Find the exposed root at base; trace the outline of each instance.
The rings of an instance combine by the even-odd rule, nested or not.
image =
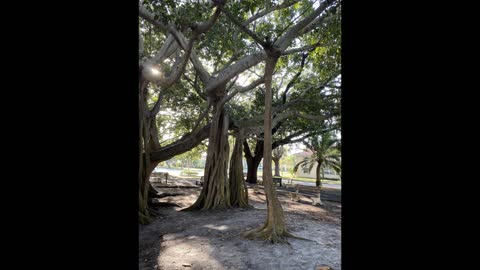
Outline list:
[[[312,240],[296,236],[286,231],[281,232],[277,232],[272,229],[274,228],[269,227],[265,227],[265,225],[262,227],[248,231],[243,234],[244,237],[251,240],[259,239],[260,240],[264,240],[273,244],[274,243],[285,243],[290,245],[290,244],[287,240],[287,238],[291,238],[315,242]]]
[[[225,210],[238,208],[249,209],[253,208],[254,207],[250,205],[242,206],[234,206],[226,207],[228,206],[223,207],[219,207],[213,208],[214,207],[206,208],[201,208],[193,205],[180,210],[179,209],[179,213],[181,211],[187,212],[200,211],[208,211],[213,210],[211,211],[220,210]]]

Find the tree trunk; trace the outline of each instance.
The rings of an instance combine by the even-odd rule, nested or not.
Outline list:
[[[242,134],[241,130],[235,139],[233,151],[231,156],[229,170],[230,191],[231,207],[249,207],[248,200],[248,190],[244,180],[243,174],[242,153],[242,140],[243,142]]]
[[[150,160],[150,151],[156,148],[158,144],[153,142],[158,137],[153,132],[159,132],[157,131],[154,119],[149,119],[149,113],[147,105],[147,84],[144,80],[139,87],[139,119],[140,123],[139,128],[139,172],[138,176],[139,190],[139,207],[138,211],[139,215],[139,222],[142,224],[148,224],[152,215],[151,211],[149,211],[149,204],[151,203],[151,199],[155,197],[157,193],[149,181],[151,174],[159,162],[153,161]],[[152,126],[154,131],[152,132]]]
[[[142,225],[150,222],[150,214],[148,210],[148,193],[150,184],[148,180],[149,180],[149,176],[152,170],[149,158],[149,133],[148,129],[149,127],[146,120],[146,82],[144,82],[139,89],[139,119],[140,123],[139,130],[139,173],[138,177],[139,187],[139,221]]]
[[[286,237],[293,236],[287,232],[285,225],[285,221],[282,207],[277,197],[275,187],[273,186],[272,167],[272,90],[271,88],[273,72],[279,56],[280,55],[276,54],[268,57],[266,61],[265,72],[265,107],[264,130],[264,155],[263,178],[267,203],[267,219],[264,225],[258,229],[251,230],[244,235],[248,238],[256,238],[268,240],[272,242],[284,242]]]
[[[216,107],[214,116],[212,120],[212,126],[210,131],[206,162],[204,176],[204,182],[202,190],[196,202],[191,206],[185,209],[186,211],[191,210],[224,209],[231,207],[230,201],[230,190],[227,171],[229,147],[228,140],[228,130],[229,122],[228,118],[225,114],[223,107]]]
[[[321,187],[322,187],[320,175],[322,162],[317,162],[316,175],[316,186],[320,188],[321,191]],[[320,205],[323,205],[323,202],[321,200],[321,194],[319,191],[319,201]]]
[[[250,148],[246,140],[243,141],[245,157],[247,161],[247,179],[246,181],[251,184],[256,184],[257,182],[257,175],[258,167],[263,157],[263,141],[257,141],[253,156],[250,150]]]
[[[321,177],[320,172],[322,163],[321,162],[317,162],[316,175],[316,185],[317,187],[321,187]]]
[[[247,177],[246,181],[251,184],[256,184],[257,182],[257,173],[259,165],[262,159],[262,157],[260,156],[255,156],[251,158],[246,158],[247,160]]]
[[[154,187],[153,187],[151,183],[149,184],[148,195],[148,200],[150,203],[151,199],[156,198],[158,197],[158,193]],[[149,167],[150,167],[151,170],[150,171],[148,174],[146,174],[148,181],[149,181],[151,175],[158,164],[160,162],[151,162]]]
[[[280,177],[280,167],[279,165],[280,159],[273,159],[275,166],[275,172],[274,176],[276,176]]]

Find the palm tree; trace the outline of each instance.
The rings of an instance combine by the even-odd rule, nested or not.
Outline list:
[[[339,147],[340,141],[334,137],[331,132],[327,132],[322,135],[318,137],[313,137],[307,141],[304,141],[304,144],[314,153],[310,156],[305,158],[294,167],[294,172],[296,172],[300,166],[304,169],[308,169],[310,173],[316,164],[316,186],[321,188],[320,173],[324,178],[324,169],[328,167],[331,168],[340,174],[341,170],[341,153]]]

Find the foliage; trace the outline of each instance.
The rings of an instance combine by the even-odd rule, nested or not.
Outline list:
[[[294,172],[297,172],[300,167],[309,171],[311,171],[315,165],[315,164],[319,165],[322,172],[328,167],[334,169],[337,173],[341,174],[341,154],[337,146],[339,141],[333,136],[331,132],[327,132],[319,136],[315,136],[311,138],[304,142],[308,149],[309,149],[314,153],[310,156],[306,157],[294,167]]]

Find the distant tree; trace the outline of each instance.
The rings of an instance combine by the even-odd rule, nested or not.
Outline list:
[[[275,165],[275,172],[274,176],[280,176],[280,160],[285,152],[285,150],[282,145],[281,147],[276,148],[273,150],[272,151],[272,159]]]
[[[324,169],[328,167],[333,169],[340,174],[341,170],[341,153],[338,146],[340,142],[339,140],[335,138],[331,132],[327,132],[322,135],[313,137],[303,143],[314,153],[310,156],[305,158],[294,167],[294,171],[297,172],[298,168],[301,167],[305,170],[312,171],[313,167],[317,164],[316,171],[316,186],[321,187],[320,175],[324,176]]]

